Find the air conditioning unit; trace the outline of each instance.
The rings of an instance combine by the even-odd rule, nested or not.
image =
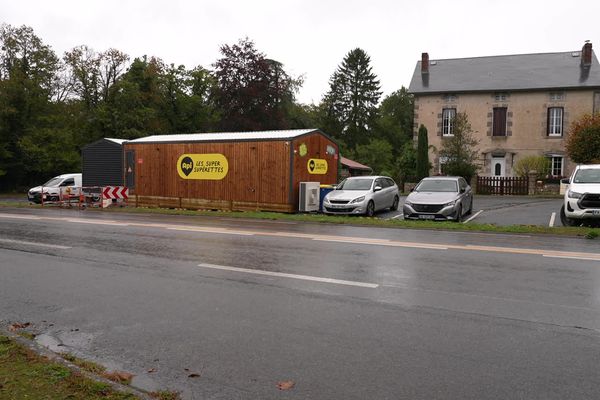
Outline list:
[[[299,212],[316,212],[319,210],[320,200],[320,182],[300,182],[299,193]]]

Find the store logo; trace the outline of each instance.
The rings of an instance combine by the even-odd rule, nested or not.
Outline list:
[[[193,161],[191,157],[187,156],[180,160],[182,161],[180,163],[180,167],[185,176],[189,176],[189,175],[193,170]]]
[[[307,162],[307,168],[309,173],[312,174],[317,174],[322,175],[327,173],[328,169],[328,165],[327,160],[323,159],[309,159]]]

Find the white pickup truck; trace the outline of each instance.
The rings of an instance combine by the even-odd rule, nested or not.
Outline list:
[[[561,221],[565,226],[596,225],[600,225],[600,164],[595,164],[591,165],[578,165],[570,178],[566,178],[561,182],[569,185],[564,196],[564,203],[561,209]]]
[[[54,177],[42,185],[31,188],[28,192],[28,201],[36,203],[42,203],[42,197],[44,202],[58,201],[60,197],[61,188],[70,188],[74,190],[80,189],[82,184],[82,173],[72,173],[70,174],[65,174]]]

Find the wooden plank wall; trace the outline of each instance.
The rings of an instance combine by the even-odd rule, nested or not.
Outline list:
[[[293,163],[294,167],[293,176],[293,203],[297,210],[299,198],[299,182],[319,182],[322,184],[336,184],[338,177],[338,165],[339,151],[338,146],[324,135],[317,133],[307,135],[297,138],[293,141],[294,151],[294,159]],[[328,163],[328,170],[327,174],[320,175],[316,174],[310,174],[307,167],[307,163],[310,158],[325,159]],[[299,148],[301,144],[306,144],[308,152],[304,157],[300,156]],[[335,155],[326,153],[327,145],[335,147]]]
[[[290,173],[289,150],[290,142],[282,141],[258,141],[254,142],[187,143],[125,144],[125,150],[135,150],[136,154],[135,187],[132,200],[138,199],[139,205],[150,205],[176,207],[234,209],[269,209],[281,211],[294,211],[289,201],[289,181]],[[221,180],[194,180],[182,179],[177,172],[177,161],[182,154],[205,154],[216,153],[222,154],[228,159],[229,169],[227,176]]]

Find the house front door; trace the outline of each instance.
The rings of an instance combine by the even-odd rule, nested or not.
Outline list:
[[[492,160],[492,176],[499,177],[505,177],[506,175],[506,162],[504,157],[493,157]]]

